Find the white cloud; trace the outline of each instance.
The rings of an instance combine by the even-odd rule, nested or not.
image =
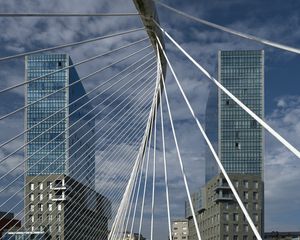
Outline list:
[[[298,189],[298,184],[300,180],[299,172],[300,168],[300,162],[298,158],[280,143],[276,140],[270,134],[266,134],[266,150],[265,173],[265,190],[266,226],[267,230],[279,230],[284,231],[299,230],[298,224],[299,220],[298,216],[291,217],[294,212],[299,212],[300,200],[299,202],[300,196]],[[268,116],[266,118],[270,125],[280,133],[299,149],[300,145],[298,140],[300,132],[300,96],[284,96],[277,99],[277,108]]]
[[[135,27],[140,27],[141,23],[138,17],[110,18],[60,18],[46,19],[36,18],[0,19],[0,24],[5,28],[0,37],[2,45],[1,55],[5,56],[31,50],[85,39]],[[299,181],[297,171],[299,167],[297,160],[274,140],[267,136],[266,179],[266,199],[267,219],[266,223],[268,228],[277,228],[281,224],[284,231],[288,226],[283,225],[281,208],[287,200],[292,200],[293,204],[286,213],[294,211],[299,212],[298,191],[295,190]],[[260,45],[194,24],[190,21],[174,15],[160,8],[161,23],[184,48],[211,73],[216,77],[217,50],[224,49],[263,48]],[[183,160],[189,180],[191,191],[195,191],[202,185],[204,177],[204,143],[179,92],[175,82],[168,71],[167,87]],[[103,1],[87,0],[83,5],[81,0],[55,1],[27,1],[9,0],[11,1],[0,1],[2,12],[15,12],[18,5],[18,12],[135,12],[132,1]],[[203,119],[209,86],[209,82],[206,77],[195,68],[170,42],[166,40],[167,53],[195,111],[201,120]],[[296,44],[300,34],[296,24],[298,20],[297,16],[291,16],[281,25],[275,15],[262,25],[254,16],[229,23],[228,27],[279,41]],[[278,98],[277,106],[267,118],[268,122],[299,149],[300,126],[299,122],[300,100],[298,96]],[[172,217],[183,217],[184,200],[186,196],[166,111],[164,107],[168,166],[169,172]],[[97,158],[97,162],[102,162],[101,167],[97,172],[99,176],[96,182],[99,189],[113,189],[119,200],[130,172],[130,164],[135,158],[122,160],[120,151],[119,158],[109,159],[101,159]],[[74,62],[93,56],[144,37],[145,33],[141,32],[134,34],[105,40],[72,48],[61,50],[70,54]],[[189,4],[181,2],[174,2],[183,10],[197,16],[215,17],[214,10],[223,8],[228,12],[230,8],[242,3],[236,0],[224,1],[196,2]],[[0,89],[22,82],[24,78],[24,60],[17,60],[1,65],[0,76]],[[167,234],[164,196],[161,142],[159,138],[158,164],[159,188],[157,196],[159,221],[157,219],[158,239]],[[127,51],[109,56],[81,66],[77,68],[80,76],[82,77],[138,49],[142,44]],[[0,124],[2,142],[23,130],[23,115],[8,120]],[[134,60],[130,60],[91,78],[83,83],[87,90],[91,90]],[[0,109],[2,114],[6,113],[13,105],[14,109],[23,105],[23,88],[14,90],[14,95],[6,96]],[[123,154],[128,151],[133,151],[130,145],[121,144],[100,151],[99,154],[109,156],[114,150],[121,149]],[[22,160],[22,156],[18,156],[5,165],[5,169],[9,169]],[[7,152],[12,151],[16,147],[16,143],[8,145]],[[146,227],[149,223],[147,217],[144,231],[148,237],[149,233]],[[286,54],[282,56],[287,60],[294,57]],[[146,211],[149,216],[150,205],[149,201]],[[106,105],[102,103],[97,109],[101,109]],[[129,90],[133,90],[138,87],[132,86]],[[111,94],[115,88],[105,94]],[[141,54],[134,59],[138,59],[144,54]],[[98,91],[104,91],[105,86]],[[289,222],[290,226],[297,226]],[[103,174],[106,180],[103,182]],[[118,205],[114,204],[114,210]],[[124,90],[120,84],[120,89]]]

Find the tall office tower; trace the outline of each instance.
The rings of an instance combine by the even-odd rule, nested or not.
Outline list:
[[[27,229],[34,231],[48,231],[53,239],[81,239],[85,238],[92,239],[104,239],[107,235],[107,222],[109,217],[110,205],[107,199],[95,192],[95,166],[94,131],[95,125],[93,116],[90,112],[92,108],[88,101],[84,88],[74,67],[61,69],[72,65],[72,61],[67,54],[44,54],[27,56],[25,61],[26,67],[26,82],[58,70],[63,70],[43,78],[30,82],[27,86],[25,94],[25,102],[29,105],[25,113],[26,144],[25,153],[26,162],[25,167],[25,225]],[[37,103],[33,102],[43,99]]]
[[[219,89],[218,98],[218,155],[226,171],[231,179],[256,227],[263,236],[264,218],[264,187],[263,178],[264,144],[263,129],[258,123],[224,93]],[[198,223],[203,239],[231,239],[236,240],[240,239],[245,240],[255,239],[254,235],[248,223],[236,201],[223,175],[220,173],[210,179],[198,194],[201,197],[194,198]],[[236,96],[261,118],[264,117],[264,51],[219,51],[218,68],[219,82]],[[186,216],[189,220],[189,239],[197,239],[195,228],[190,210],[186,204]]]

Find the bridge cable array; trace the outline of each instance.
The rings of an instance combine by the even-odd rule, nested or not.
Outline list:
[[[133,73],[138,70],[146,64],[147,67],[144,67],[142,71],[137,75],[131,78],[131,80],[124,83],[122,83],[122,90],[121,88],[117,91],[112,94],[115,95],[120,94],[114,101],[109,101],[111,97],[108,98],[103,102],[98,103],[96,107],[95,107],[84,116],[80,118],[77,122],[85,117],[92,112],[96,110],[97,107],[101,106],[101,104],[108,103],[107,108],[111,105],[121,97],[124,98],[118,105],[114,106],[106,116],[110,117],[106,124],[102,125],[98,130],[98,131],[93,134],[88,141],[96,136],[96,134],[106,127],[111,120],[114,120],[115,116],[111,115],[118,110],[122,113],[126,108],[128,108],[123,116],[121,114],[120,116],[123,120],[111,126],[108,130],[104,132],[103,137],[111,130],[118,127],[122,129],[118,134],[114,133],[114,137],[118,140],[123,140],[125,144],[127,142],[133,145],[139,142],[137,139],[139,139],[139,135],[142,133],[144,124],[141,124],[141,119],[143,111],[140,111],[146,108],[148,104],[144,105],[145,102],[150,95],[152,91],[151,84],[151,79],[154,75],[155,68],[152,68],[153,64],[150,64],[153,58],[149,58],[146,62],[145,60],[151,54],[147,54],[140,58],[135,62],[128,67],[121,71],[113,77],[107,81],[99,85],[97,88],[103,91],[99,94],[95,95],[89,102],[99,96],[108,91],[100,88],[108,84],[107,89],[110,89],[115,86],[116,87],[118,83],[121,83],[121,80],[125,79]],[[107,148],[111,148],[117,144],[123,143],[120,141],[113,140],[110,144],[107,144],[103,140],[100,143],[102,142],[102,149],[106,144]],[[114,194],[111,190],[107,189],[107,190],[100,192],[104,194],[107,193],[106,197],[111,197],[114,199],[112,194],[116,195],[116,191]],[[133,54],[131,54],[127,57],[122,59],[121,61],[125,60],[130,57],[135,55],[149,48],[149,46],[142,49]],[[120,158],[131,158],[135,155],[135,151],[130,151],[131,154],[126,154]],[[114,84],[110,84],[111,80],[118,77],[121,76],[123,77]],[[78,168],[79,175],[84,175],[87,169]],[[131,44],[124,46],[124,48],[136,44],[145,40],[146,39],[142,39]],[[15,137],[6,142],[1,144],[1,148],[2,147],[9,143],[18,137]],[[84,154],[81,154],[80,158],[86,158],[86,154],[94,148],[92,148],[87,150]],[[121,75],[133,67],[135,67],[131,72],[123,76]],[[119,156],[118,151],[114,151],[111,157],[115,157]],[[8,184],[6,188],[1,190],[4,191],[9,188],[13,184]],[[135,86],[137,81],[142,83],[140,87]],[[41,79],[53,74],[54,73],[47,74],[47,76],[42,76],[38,79]],[[142,63],[140,62],[144,61],[145,62],[140,66],[136,67],[137,63]],[[11,172],[1,176],[2,179],[10,174]],[[104,176],[105,175],[101,176],[103,181],[102,186],[105,181]],[[86,61],[85,60],[73,65],[78,65]],[[45,194],[47,190],[43,190],[40,194]],[[50,130],[48,129],[40,135],[46,134],[45,133]],[[129,170],[130,168],[128,165],[124,170]],[[108,68],[114,66],[111,65],[102,70],[102,71]],[[114,51],[109,52],[114,52],[120,49],[124,49],[121,47]],[[123,95],[127,94],[130,93],[127,97],[123,97]],[[88,95],[88,93],[80,97],[82,98]],[[60,110],[51,115],[53,116],[57,113],[63,109]],[[95,143],[98,143],[100,138],[99,137]],[[16,204],[11,210],[12,210],[19,204]],[[22,162],[19,166],[23,164],[27,159]],[[21,134],[19,136],[23,135],[26,131],[26,130]],[[130,88],[125,88],[127,84]],[[133,121],[135,117],[138,121]],[[40,122],[34,125],[36,126],[40,124]],[[26,143],[21,149],[26,147]],[[45,157],[51,153],[49,151]],[[121,200],[119,195],[119,198],[114,200]],[[72,156],[65,160],[68,161]],[[94,89],[89,93],[96,91]],[[69,107],[73,102],[67,105]],[[31,106],[26,106],[23,108],[27,108]],[[118,181],[127,179],[118,179]],[[2,160],[1,163],[5,162],[5,160]],[[29,187],[27,184],[24,188]],[[121,107],[119,106],[124,106],[120,109],[117,109]],[[103,110],[98,113],[96,114],[102,113]],[[70,127],[64,131],[65,133]],[[8,199],[5,203],[9,203]],[[138,104],[134,103],[137,100]],[[24,207],[26,208],[30,206],[29,205]],[[55,72],[59,72],[61,70],[55,71]],[[76,141],[79,142],[81,138]],[[29,223],[24,222],[25,225]],[[101,121],[96,124],[102,123]],[[105,55],[109,53],[107,53],[101,55]],[[133,90],[132,87],[136,87]],[[130,122],[131,120],[131,124],[127,124]],[[103,157],[109,157],[104,155]],[[15,171],[18,168],[14,168]],[[24,200],[22,200],[18,203],[20,203]],[[32,219],[28,219],[29,222]],[[114,64],[121,62],[119,61]],[[136,98],[141,95],[138,99]],[[133,106],[129,108],[128,106]],[[129,110],[132,108],[131,112]],[[11,156],[13,154],[8,154]],[[112,176],[107,176],[110,178]],[[14,182],[17,180],[15,178]],[[35,198],[37,201],[37,196]],[[71,68],[72,66],[67,67]],[[51,117],[47,117],[48,119]],[[62,143],[66,141],[66,139]],[[70,85],[66,86],[69,87]],[[5,158],[8,159],[9,157]],[[126,136],[126,138],[123,137]]]
[[[0,176],[2,182],[6,180],[7,184],[0,189],[0,193],[6,193],[22,179],[23,175],[13,176],[24,164],[38,154],[44,155],[23,173],[27,175],[31,167],[36,167],[52,153],[68,141],[74,135],[94,121],[95,125],[76,140],[70,148],[76,148],[73,153],[64,160],[63,164],[67,164],[69,160],[75,157],[82,161],[88,161],[89,155],[96,153],[96,167],[98,172],[95,176],[95,187],[93,182],[81,186],[80,191],[87,187],[100,193],[112,202],[111,214],[109,208],[105,209],[103,214],[115,216],[112,223],[108,239],[113,240],[125,239],[128,228],[131,235],[136,227],[140,239],[144,223],[146,195],[150,178],[150,161],[152,165],[152,181],[150,215],[150,240],[154,240],[154,223],[156,204],[155,205],[157,183],[158,155],[157,133],[158,115],[160,115],[161,141],[162,141],[164,184],[165,189],[168,233],[171,238],[171,217],[168,176],[168,169],[166,153],[163,108],[163,102],[166,106],[181,172],[198,239],[202,239],[190,192],[187,175],[183,162],[177,138],[174,122],[167,92],[167,83],[162,72],[161,53],[164,57],[175,81],[198,127],[214,157],[248,222],[257,239],[262,239],[212,145],[193,109],[181,85],[160,39],[156,37],[157,44],[151,52],[144,54],[152,45],[148,45],[116,61],[89,74],[84,77],[7,114],[0,117],[1,121],[42,102],[53,95],[97,74],[114,67],[126,60],[134,57],[138,59],[122,70],[83,95],[79,98],[44,118],[15,136],[1,143],[0,148],[5,150],[5,146],[51,119],[71,106],[76,106],[76,110],[22,145],[0,159],[0,165],[5,164],[20,151],[53,129],[70,116],[77,113],[85,107],[94,102],[94,106],[90,109],[74,123],[63,130],[54,138],[6,172]],[[203,73],[219,88],[293,153],[300,159],[300,152],[237,98],[210,74],[165,31],[158,23],[153,20],[156,25],[167,38]],[[254,41],[291,52],[299,54],[299,49],[277,43],[233,30],[189,15],[158,1],[153,1],[170,10],[199,23]],[[0,95],[21,86],[30,85],[61,72],[142,43],[149,38],[143,38],[129,44],[89,58],[19,84],[0,90]],[[0,58],[0,62],[40,53],[66,48],[143,31],[146,28],[138,28],[103,36]],[[92,14],[68,13],[0,13],[0,17],[57,17],[102,16],[134,16],[140,14],[134,13],[120,13],[112,14],[96,13]],[[39,195],[31,198],[30,193],[8,209],[14,211],[21,206],[25,198],[30,197],[30,203],[24,204],[26,209],[32,210],[33,202],[39,200],[41,195],[48,195],[47,190],[43,189]],[[7,200],[0,204],[0,208],[8,206],[23,191],[29,187],[29,183],[24,185],[13,193]],[[79,179],[83,179],[94,171],[82,165],[73,174]],[[52,168],[71,149],[67,149],[44,169],[41,174]],[[77,129],[48,152],[49,146],[73,128]],[[92,220],[86,220],[84,224],[94,226],[101,223],[102,219]],[[21,218],[25,226],[32,225],[32,217],[25,221],[25,214]],[[72,219],[77,213],[73,212],[65,223],[72,224]],[[82,214],[87,213],[88,209],[84,209],[84,203],[79,203],[78,208],[82,208]],[[87,102],[77,107],[83,99],[95,94]],[[95,233],[91,238],[104,237],[106,233]],[[92,143],[86,150],[83,143]],[[60,224],[59,219],[55,219],[52,224]],[[76,223],[69,231],[76,231]],[[55,210],[54,208],[47,213],[51,215]],[[58,166],[54,171],[59,170],[62,166]],[[140,212],[138,212],[138,203],[140,203]],[[151,159],[151,149],[153,145],[153,150]],[[138,214],[139,221],[135,222]],[[84,234],[89,234],[87,229]],[[37,180],[34,176],[32,181]]]

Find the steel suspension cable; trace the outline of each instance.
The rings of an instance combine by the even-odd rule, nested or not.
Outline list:
[[[173,136],[176,148],[176,150],[178,158],[180,165],[181,171],[183,178],[187,195],[193,218],[194,224],[195,226],[198,239],[199,240],[201,240],[201,236],[200,234],[198,222],[196,218],[195,212],[192,201],[188,184],[187,179],[184,168],[182,160],[181,155],[178,144],[177,139],[176,133],[174,125],[171,111],[170,107],[167,93],[166,89],[166,85],[163,80],[162,82],[164,90],[166,105],[167,105],[168,113],[172,131]]]
[[[77,151],[72,154],[73,155],[68,158],[70,158],[78,152],[81,148],[77,150]],[[93,137],[102,129],[100,128],[97,132],[93,134]],[[114,127],[110,127],[106,132],[107,132]],[[49,168],[50,166],[47,167],[47,168],[42,171],[42,172]],[[126,107],[127,105],[125,105],[122,109]],[[87,152],[89,149],[87,151],[83,153],[83,154]],[[92,145],[90,149],[93,147]],[[129,103],[128,104],[131,102],[129,100]],[[81,139],[80,137],[79,141]],[[61,157],[63,155],[62,153]],[[59,155],[58,159],[60,157]],[[1,207],[3,205],[2,203]],[[103,125],[102,127],[104,127]],[[134,94],[134,91],[133,92]],[[126,102],[126,99],[125,100]]]
[[[234,187],[234,186],[223,165],[213,147],[211,142],[207,136],[204,129],[201,124],[199,120],[195,114],[187,97],[184,91],[172,66],[164,50],[162,50],[165,57],[168,65],[176,82],[179,89],[193,117],[196,122],[199,129],[210,149],[220,168],[234,195],[246,218],[249,224],[257,239],[262,240],[262,238],[259,233],[249,214],[240,198],[238,193]]]
[[[74,13],[63,12],[61,13],[0,13],[0,17],[112,17],[116,16],[120,17],[125,16],[140,16],[140,14],[138,13],[78,13],[80,12]]]
[[[159,79],[157,79],[155,88],[155,92],[153,96],[152,104],[151,109],[149,115],[148,121],[146,129],[141,146],[140,150],[137,157],[137,160],[139,159],[141,153],[143,156],[144,152],[146,143],[148,141],[149,135],[151,136],[152,127],[154,115],[154,106],[156,106],[157,100],[157,96],[158,92],[157,91],[158,87]],[[133,169],[132,175],[128,183],[126,191],[123,196],[123,198],[118,210],[118,213],[113,224],[112,230],[109,236],[109,240],[110,240],[113,235],[114,237],[114,234],[117,222],[118,222],[118,217],[121,213],[122,212],[124,207],[126,207],[126,200],[127,196],[130,191],[131,184],[133,176],[135,173]],[[136,162],[137,165],[137,161]]]
[[[125,229],[123,237],[123,240],[124,240],[126,235],[125,231],[127,231],[129,223],[129,221],[131,214],[131,210],[133,203],[134,199],[134,195],[136,194],[135,201],[134,209],[133,218],[134,219],[136,207],[137,200],[139,195],[141,179],[143,170],[144,163],[145,157],[145,153],[143,156],[141,165],[139,173],[139,178],[136,179],[135,188],[134,186],[132,201],[130,205],[129,214],[127,220]],[[137,186],[137,190],[135,193],[136,185]],[[132,234],[131,230],[130,233],[131,234]],[[147,148],[147,145],[146,146]]]
[[[133,226],[136,213],[138,199],[139,199],[141,185],[141,181],[142,179],[144,166],[145,160],[145,153],[143,156],[141,167],[138,183],[138,187],[137,189],[135,201],[133,213],[131,225],[129,233],[132,235],[133,233]],[[145,149],[147,149],[148,144],[148,140],[146,143]],[[129,221],[128,221],[126,226],[126,230],[127,229]],[[125,237],[126,236],[122,237],[125,238]]]
[[[133,136],[140,135],[138,134],[142,133],[142,128],[139,132],[134,134]],[[130,170],[130,166],[125,169],[123,167],[122,172],[128,169],[129,170]],[[122,169],[117,167],[119,166],[114,166],[115,169],[120,169],[120,170]],[[134,153],[131,155],[129,156],[133,156],[131,157],[135,156],[136,152],[135,154],[135,150]],[[128,158],[125,154],[124,159],[128,159]],[[132,137],[133,140],[135,137]],[[138,142],[137,140],[136,142]],[[99,175],[100,177],[100,174]]]
[[[154,177],[153,178],[153,192],[154,192],[155,178],[155,156],[156,140],[156,119],[157,117],[156,110],[155,110],[154,111],[154,117],[155,115],[154,120],[154,151],[153,166]],[[154,201],[152,201],[153,208],[154,210]],[[152,222],[152,231],[153,229],[153,220]],[[152,193],[153,195],[152,195],[154,199],[154,194],[154,193]],[[124,236],[123,238],[125,238],[125,233]],[[129,217],[130,217],[129,215],[128,219],[129,221]],[[156,105],[156,108],[154,109],[158,108],[157,107]],[[143,159],[144,161],[144,156]],[[130,208],[131,210],[131,205]],[[147,147],[147,144],[146,145]],[[130,213],[130,210],[129,211]]]
[[[226,88],[211,75],[198,63],[171,37],[168,33],[157,24],[162,31],[171,41],[195,66],[207,76],[210,80],[236,103],[244,110],[262,126],[279,141],[286,147],[294,154],[299,158],[300,158],[300,153],[298,149],[297,149],[285,139],[270,126],[262,119],[257,115],[242,102],[236,97]]]
[[[127,125],[127,127],[126,128],[128,128],[128,126],[131,127],[130,125]],[[115,151],[113,155],[116,155]],[[85,155],[85,153],[83,153],[82,155]],[[136,127],[133,127],[135,129]],[[140,130],[140,133],[142,130]],[[137,135],[137,134],[134,134],[134,135]],[[100,173],[99,173],[99,176],[100,176]],[[84,158],[83,161],[86,157]],[[118,134],[119,136],[120,134]],[[110,145],[112,145],[111,143]],[[108,165],[107,167],[109,167]],[[142,126],[142,125],[141,125]],[[117,138],[118,139],[118,138]],[[134,139],[134,138],[133,138]],[[119,140],[118,140],[119,141]],[[99,145],[99,144],[98,144]],[[112,157],[113,157],[113,156]],[[121,169],[121,168],[120,168]],[[79,171],[79,170],[78,170]]]
[[[11,142],[24,134],[38,126],[42,123],[59,113],[65,109],[73,105],[77,102],[81,100],[85,97],[96,91],[107,83],[113,79],[111,78],[106,81],[105,82],[100,84],[91,90],[75,100],[68,104],[66,106],[51,114],[45,118],[24,131],[20,133],[8,140],[0,144],[0,148]],[[97,95],[82,105],[70,114],[69,116],[71,116],[76,113],[79,109],[81,109],[88,104],[94,100],[98,95]],[[136,61],[128,67],[120,72],[122,73],[126,70],[127,70],[134,65],[145,59],[145,58],[151,54],[150,52],[143,57],[137,61]],[[133,72],[140,68],[146,64],[154,58],[151,58],[142,64],[132,71]],[[57,125],[68,117],[66,117],[58,122],[54,125],[46,130],[44,133],[48,131]],[[125,79],[122,77],[121,79],[106,89],[106,90],[110,88],[115,85],[115,84],[121,82],[119,81]],[[0,161],[0,165],[2,163],[1,159]],[[127,73],[127,75],[125,77],[129,75]]]
[[[155,192],[156,174],[156,146],[157,128],[157,103],[156,101],[156,106],[154,112],[154,130],[153,149],[153,162],[152,181],[152,193],[151,210],[151,214],[150,231],[150,240],[153,240],[154,222],[154,217],[155,199]]]
[[[33,141],[32,139],[30,142],[28,142],[17,149],[13,152],[11,153],[7,156],[0,160],[0,164],[10,157],[11,156],[22,149],[27,145]],[[127,70],[132,66],[135,64],[134,62],[134,64],[126,68],[120,72],[109,79],[104,83],[98,86],[97,88],[101,88],[99,87],[103,86],[110,81],[116,77],[117,77]],[[128,74],[127,74],[120,79],[119,81],[112,85],[114,86],[114,85],[122,80],[128,76],[133,72],[136,70],[134,70],[132,71]],[[55,138],[50,141],[51,142],[52,142],[60,136],[56,136]],[[73,123],[72,127],[74,125]],[[46,129],[45,133],[47,131]],[[39,136],[41,135],[40,133]],[[42,149],[41,147],[40,150]]]
[[[151,146],[152,130],[151,131],[148,142],[149,142],[148,145],[147,157],[146,166],[145,176],[144,179],[143,194],[141,208],[140,216],[139,229],[138,236],[138,240],[140,240],[141,230],[142,229],[143,217],[145,201],[145,197],[147,188],[147,184],[148,176],[149,166],[150,152]]]
[[[167,215],[168,221],[168,225],[169,239],[172,239],[171,221],[170,206],[169,196],[168,181],[167,164],[166,155],[165,144],[164,125],[163,115],[162,100],[162,95],[160,91],[160,98],[161,102],[160,107],[161,127],[162,141],[163,157],[164,171],[165,191],[166,195]]]
[[[138,188],[137,196],[135,202],[134,210],[132,220],[130,231],[130,234],[133,234],[133,230],[135,217],[136,215],[137,205],[140,193],[141,184],[143,175],[143,171],[141,171],[140,174]],[[145,157],[146,159],[146,154],[143,155],[143,160],[141,169],[143,169],[144,165]],[[149,143],[147,140],[146,148],[145,148],[146,150],[148,146],[149,148]]]
[[[129,101],[121,110],[126,108],[126,106],[130,104],[131,101]],[[93,134],[93,137],[97,135],[96,134],[102,129],[100,128],[97,132]],[[42,173],[49,168],[52,164],[52,162],[48,167],[41,172]],[[77,153],[81,148],[79,149],[74,153],[73,153],[71,157]],[[124,102],[126,102],[126,99],[125,99],[118,105],[120,105]],[[65,152],[62,154],[56,159],[59,159],[62,155],[63,157],[63,154],[67,152]],[[102,122],[101,121],[96,124],[98,125]],[[101,127],[105,127],[108,123],[107,123],[103,126]],[[110,127],[107,131],[111,129],[113,127]],[[86,136],[91,130],[85,134]],[[4,190],[8,188],[10,186],[7,186]],[[136,90],[131,93],[134,94]],[[80,141],[82,137],[79,139],[78,140]],[[45,157],[49,154],[50,153],[48,153]],[[150,84],[151,83],[147,84],[150,85]],[[41,158],[40,162],[42,160]],[[1,193],[3,191],[2,189]],[[0,208],[2,206],[1,204]],[[110,121],[112,120],[111,118]],[[15,194],[17,194],[16,192]],[[147,89],[147,86],[146,87]],[[15,183],[15,180],[14,181]]]
[[[5,115],[0,117],[0,121],[10,116],[35,104],[40,102],[45,99],[46,99],[51,96],[80,82],[89,78],[90,77],[107,69],[118,63],[123,61],[141,52],[151,47],[151,45],[148,45],[148,46],[141,49],[113,63],[108,65],[108,66],[101,68],[91,73],[80,79],[75,81],[70,84],[51,93],[46,95],[39,99],[35,101],[13,111]]]
[[[21,202],[20,200],[19,204]],[[45,189],[44,191],[46,191]],[[134,140],[134,137],[133,138]],[[29,205],[28,204],[28,206],[29,206]]]
[[[28,157],[25,158],[23,162],[16,166],[11,170],[4,175],[4,176],[0,177],[0,180],[4,178],[4,177],[9,174],[20,166],[20,165],[42,150],[51,143],[55,141],[60,136],[78,123],[80,120],[81,119],[87,116],[94,111],[96,107],[95,107],[71,125],[65,130],[45,145],[32,154]],[[107,108],[119,98],[118,96],[118,98],[104,108],[100,111],[88,121],[74,132],[73,132],[71,136],[70,136],[54,149],[53,148],[53,152],[55,149],[66,141],[77,132],[86,125],[94,119],[99,115]],[[23,148],[47,132],[55,126],[59,124],[57,123],[49,129],[40,134],[36,137],[9,155],[5,158],[3,159],[5,160],[19,150],[23,149]],[[136,78],[136,77],[140,75],[139,73],[138,75],[131,80],[124,85],[126,85]],[[125,78],[132,73],[130,73],[123,77]],[[110,88],[116,84],[110,85],[109,89]],[[148,73],[152,71],[153,69],[148,72]],[[0,163],[3,162],[1,159]],[[149,65],[146,69],[150,66],[152,65]],[[121,103],[122,103],[125,101],[123,100]],[[118,107],[120,104],[116,106]],[[60,120],[60,122],[62,121],[64,120]],[[67,119],[68,117],[64,118]],[[145,69],[142,71],[143,72]],[[102,103],[98,104],[99,105]]]
[[[295,53],[300,54],[300,49],[289,46],[272,41],[262,38],[257,37],[253,35],[248,34],[237,31],[230,28],[219,25],[199,18],[193,16],[177,9],[169,6],[168,5],[163,3],[158,0],[152,0],[154,1],[158,4],[180,15],[197,22],[205,25],[234,35],[237,36],[263,44],[280,49],[291,52]]]
[[[35,78],[6,88],[0,90],[0,94],[24,85],[26,85],[30,83],[47,77],[63,71],[71,68],[91,61],[96,59],[110,54],[118,51],[135,45],[144,41],[148,39],[149,38],[144,38],[129,44],[123,46],[106,52],[89,58],[81,61],[77,63],[73,64],[67,66],[51,72]]]
[[[98,37],[85,40],[71,43],[61,45],[32,51],[27,52],[14,55],[0,58],[0,62],[18,58],[23,57],[27,55],[30,55],[38,53],[50,51],[64,48],[68,47],[81,45],[87,43],[93,42],[106,39],[123,35],[136,32],[145,30],[145,28],[136,28],[138,29],[133,29],[116,33]]]
[[[129,220],[130,219],[131,211],[134,199],[136,189],[138,180],[138,175],[136,175],[134,181],[134,183],[132,191],[129,197],[129,208],[127,208],[124,214],[123,219],[124,219],[120,229],[121,235],[123,235],[123,240],[125,239],[127,229]],[[139,167],[137,171],[140,172],[141,168]],[[126,221],[126,225],[125,223]]]
[[[84,154],[85,153],[81,154],[84,155]],[[71,155],[70,159],[72,157]],[[74,154],[75,154],[75,153],[74,152]]]

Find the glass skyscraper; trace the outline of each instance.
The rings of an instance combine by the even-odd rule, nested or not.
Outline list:
[[[209,96],[206,111],[206,133],[213,144],[214,148],[218,148],[218,155],[223,165],[258,231],[262,234],[264,233],[264,184],[263,179],[264,145],[263,129],[258,123],[223,92],[212,87]],[[205,177],[206,183],[199,192],[192,195],[200,231],[203,239],[232,240],[249,240],[256,239],[237,202],[224,176],[220,172],[215,160],[207,148],[206,155],[206,172]],[[241,51],[219,51],[218,60],[218,81],[231,92],[260,117],[264,118],[264,52],[257,50],[245,50]],[[190,209],[186,203],[186,216],[189,221],[189,240],[196,240],[197,236]]]
[[[252,117],[241,108],[223,92],[219,89],[219,156],[225,168],[228,173],[262,174],[263,170],[263,129]],[[255,113],[262,119],[264,116],[264,51],[220,51],[219,56],[219,81],[225,87]]]
[[[90,183],[94,182],[95,163],[94,158],[94,150],[91,146],[94,141],[92,137],[94,125],[92,114],[88,112],[92,109],[90,103],[79,109],[78,108],[86,103],[89,99],[85,96],[85,91],[80,81],[78,83],[79,78],[75,68],[70,68],[29,83],[26,92],[26,104],[32,104],[26,110],[26,117],[25,121],[26,129],[30,129],[27,133],[26,140],[28,144],[26,147],[26,172],[27,176],[58,174],[66,174],[83,183]],[[26,57],[26,75],[27,81],[34,79],[70,65],[73,63],[67,54],[46,54],[44,55],[34,55]],[[79,168],[86,170],[83,176],[79,176]],[[87,151],[85,160],[79,161],[84,158],[79,156],[85,151]],[[46,98],[39,102],[34,104],[33,103],[43,97]],[[80,139],[86,132],[90,132],[81,139]],[[75,152],[84,144],[80,151]],[[50,93],[55,93],[48,97]]]
[[[91,105],[75,68],[73,67],[62,69],[73,64],[68,54],[40,54],[27,56],[25,62],[26,82],[61,69],[62,70],[50,75],[28,83],[25,93],[25,100],[28,105],[25,114],[26,143],[25,154],[25,174],[25,228],[30,231],[46,231],[53,240],[92,239],[107,239],[108,221],[110,217],[110,203],[106,198],[95,191],[95,150],[94,146],[95,121]]]

